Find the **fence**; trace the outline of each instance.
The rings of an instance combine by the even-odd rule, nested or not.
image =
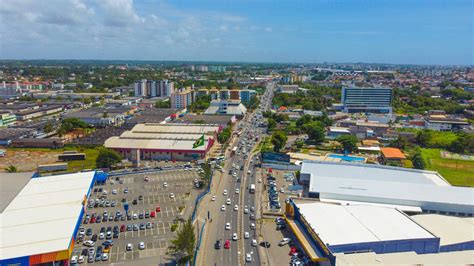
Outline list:
[[[206,220],[205,220],[202,225],[200,232],[199,237],[194,254],[193,265],[194,266],[196,265],[196,260],[198,252],[199,252],[202,240],[202,238],[204,227],[206,223]]]

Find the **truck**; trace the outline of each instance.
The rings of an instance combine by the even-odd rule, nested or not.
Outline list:
[[[55,164],[40,165],[37,167],[37,171],[40,172],[46,172],[59,171],[63,171],[67,170],[68,164],[66,163],[59,163]]]
[[[249,191],[249,193],[255,193],[255,184],[250,184]]]

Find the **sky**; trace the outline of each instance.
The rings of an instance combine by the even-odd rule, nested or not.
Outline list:
[[[474,60],[474,4],[471,0],[233,0],[76,0],[0,0],[0,59],[61,59],[219,61],[315,63],[324,62],[349,62],[413,64],[472,65]]]

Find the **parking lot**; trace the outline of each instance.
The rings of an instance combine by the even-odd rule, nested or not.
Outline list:
[[[199,180],[199,175],[196,168],[184,168],[177,170],[168,170],[143,174],[130,174],[109,178],[104,185],[94,185],[89,198],[81,227],[83,227],[83,238],[79,236],[74,248],[72,258],[77,255],[78,263],[104,263],[123,262],[150,257],[160,257],[156,262],[167,263],[165,255],[170,241],[174,238],[174,234],[171,230],[175,221],[186,219],[192,211],[195,198],[201,190],[195,187],[195,180]],[[90,248],[84,245],[88,240],[95,240],[95,244]],[[113,241],[113,245],[108,245],[106,241]],[[128,215],[125,210],[128,204]],[[84,255],[79,262],[80,254]],[[101,257],[96,253],[102,253]]]

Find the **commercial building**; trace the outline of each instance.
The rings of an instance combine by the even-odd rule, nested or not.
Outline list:
[[[392,109],[391,105],[393,97],[393,93],[392,88],[384,87],[356,87],[343,87],[342,92],[341,101],[344,112],[351,113],[391,113]]]
[[[240,91],[235,89],[231,90],[229,92],[229,99],[234,100],[240,100]]]
[[[210,105],[208,109],[205,112],[205,114],[212,114],[238,116],[244,116],[247,111],[246,107],[242,104],[240,100],[213,100]]]
[[[403,211],[411,213],[436,213],[457,216],[467,216],[472,217],[474,213],[474,188],[450,186],[444,178],[436,172],[396,167],[364,164],[323,162],[317,161],[303,161],[300,178],[300,182],[308,186],[309,196],[317,198],[321,201],[348,204],[372,204],[384,206],[393,206]]]
[[[90,194],[90,190],[96,178],[104,176],[93,171],[79,173],[40,177],[33,176],[30,180],[13,175],[2,173],[0,177],[2,184],[2,191],[9,190],[9,193],[1,193],[0,233],[2,237],[0,244],[0,265],[67,265],[75,244],[75,237],[81,222],[84,211],[83,203]],[[3,185],[8,185],[7,189]]]
[[[166,80],[149,80],[143,79],[135,82],[134,87],[135,96],[138,97],[142,96],[143,97],[169,97],[172,91],[174,91],[174,83],[170,81]]]
[[[61,105],[51,105],[49,106],[44,106],[37,108],[21,111],[15,113],[16,119],[17,120],[21,121],[25,121],[57,113],[63,111],[63,106]]]
[[[72,112],[65,115],[64,118],[76,118],[88,124],[98,127],[102,127],[115,125],[119,125],[123,123],[125,119],[125,117],[134,112],[134,109],[129,107],[113,108],[104,108],[99,107],[95,108],[92,108],[75,112]]]
[[[184,109],[190,106],[193,102],[193,91],[190,89],[181,88],[171,92],[171,108],[182,109]]]
[[[126,131],[118,137],[114,136],[105,141],[104,146],[116,150],[125,158],[135,162],[142,160],[165,160],[188,161],[203,159],[214,143],[218,134],[223,128],[217,125],[199,124],[138,124],[130,131]],[[201,137],[205,138],[203,144],[196,147],[193,146]]]
[[[0,110],[0,127],[2,127],[7,126],[16,122],[16,115],[15,115],[9,111],[5,110],[4,111]]]
[[[429,115],[424,119],[425,123],[425,128],[428,129],[439,131],[445,131],[460,130],[464,127],[468,126],[469,124],[470,123],[466,119],[453,116],[443,115]]]
[[[244,103],[248,103],[252,97],[252,96],[256,95],[256,91],[255,90],[251,90],[245,89],[244,90],[240,90],[240,100]]]

